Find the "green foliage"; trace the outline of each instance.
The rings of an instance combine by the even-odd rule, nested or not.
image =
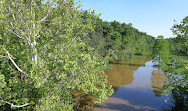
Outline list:
[[[0,58],[0,106],[0,110],[67,110],[65,111],[73,110],[74,107],[80,104],[75,101],[85,95],[89,95],[94,97],[93,102],[98,103],[107,99],[113,92],[112,87],[107,85],[107,77],[103,72],[106,68],[106,63],[118,60],[130,59],[134,55],[145,55],[154,46],[154,37],[148,35],[135,29],[131,24],[120,23],[116,21],[110,22],[104,22],[95,15],[94,11],[86,11],[80,10],[80,4],[75,4],[74,0],[42,0],[33,0],[31,1],[23,0],[2,1],[0,5]],[[75,92],[84,94],[75,98]]]
[[[102,20],[98,18],[93,21],[95,21],[94,24],[96,24],[95,30],[91,32],[90,33],[90,38],[86,39],[84,42],[95,49],[100,54],[100,58],[111,62],[118,60],[123,60],[132,58],[133,55],[145,55],[152,50],[152,48],[154,44],[154,37],[147,35],[146,33],[140,32],[137,29],[133,28],[131,24],[120,23],[116,21],[110,22],[102,21]]]
[[[162,36],[158,36],[158,37],[155,42],[153,50],[153,57],[155,61],[156,59],[156,63],[157,62],[159,66],[165,64],[169,63],[169,46],[167,40],[163,38],[165,37]]]
[[[2,91],[6,88],[6,84],[4,74],[3,76],[0,72],[0,96],[2,96],[4,92]],[[2,104],[1,102],[0,105]]]
[[[178,36],[176,38],[176,40],[175,38],[177,49],[178,51],[184,54],[188,55],[188,16],[184,18],[180,24],[175,24],[172,29],[173,33]]]
[[[49,0],[41,2],[40,0],[25,1],[21,0],[15,1],[7,1],[1,4],[0,3],[1,13],[0,26],[1,30],[0,35],[0,57],[1,55],[0,64],[0,105],[3,110],[9,110],[13,109],[18,110],[67,110],[65,111],[73,110],[73,108],[76,104],[73,92],[80,92],[86,95],[90,95],[94,96],[93,103],[98,103],[107,99],[113,92],[111,86],[108,86],[106,77],[103,73],[106,66],[106,62],[97,58],[98,56],[97,52],[92,48],[86,45],[83,41],[94,28],[93,20],[95,20],[97,16],[92,12],[86,12],[79,10],[80,4],[77,8],[75,5],[74,0]]]
[[[188,89],[187,85],[188,79],[188,71],[187,64],[184,59],[180,58],[182,57],[172,56],[171,55],[170,60],[169,64],[166,64],[164,68],[165,71],[168,72],[168,81],[165,86],[166,88],[166,93],[170,93],[172,94],[172,98],[175,106],[172,107],[172,110],[183,110],[183,111],[188,109],[187,103],[188,101]]]

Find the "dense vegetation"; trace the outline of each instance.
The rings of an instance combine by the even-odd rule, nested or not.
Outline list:
[[[154,38],[133,28],[131,24],[120,23],[115,21],[113,22],[104,22],[93,12],[80,10],[80,4],[75,4],[74,0],[49,0],[45,1],[39,0],[29,0],[6,1],[5,0],[1,2],[0,7],[1,12],[0,15],[0,63],[0,110],[73,110],[75,106],[79,105],[76,100],[86,95],[90,95],[94,97],[92,102],[99,103],[107,99],[113,92],[112,88],[106,84],[107,80],[103,72],[106,68],[106,64],[110,61],[120,60],[128,58],[135,54],[141,55],[146,54],[152,47],[154,42]]]
[[[175,38],[170,38],[169,41],[171,49],[171,51],[177,52],[183,54],[183,55],[187,55],[188,57],[188,16],[186,17],[182,20],[180,24],[175,24],[172,29],[173,33],[178,36]]]
[[[162,69],[166,72],[168,77],[168,81],[165,86],[165,94],[171,93],[172,95],[172,99],[171,99],[174,103],[174,107],[173,105],[172,110],[179,110],[184,111],[188,110],[188,85],[187,86],[188,80],[188,34],[188,17],[185,17],[181,23],[179,24],[175,24],[172,29],[172,30],[177,37],[173,38],[165,39],[161,36],[158,37],[158,39],[156,39],[153,52],[154,59]]]
[[[112,87],[107,84],[107,77],[103,72],[106,68],[107,64],[112,61],[130,59],[135,55],[147,55],[152,52],[155,59],[159,64],[168,74],[169,81],[166,85],[167,89],[172,93],[175,100],[176,107],[186,109],[187,95],[188,90],[187,86],[188,62],[184,60],[178,60],[173,56],[169,56],[169,52],[180,53],[186,57],[188,54],[188,16],[183,19],[182,23],[174,25],[172,30],[178,37],[165,40],[163,36],[159,36],[157,39],[140,31],[132,26],[132,24],[120,23],[116,21],[108,22],[102,20],[92,11],[84,11],[80,9],[80,4],[75,4],[74,0],[9,0],[3,0],[0,5],[0,75],[0,110],[74,110],[74,108],[80,104],[75,101],[85,96],[92,95],[94,103],[99,103],[107,99],[108,96],[112,95],[113,91]]]
[[[9,110],[13,109],[22,110],[64,110],[64,111],[73,110],[73,107],[78,104],[74,101],[85,95],[92,95],[96,98],[93,99],[94,103],[98,103],[107,99],[107,96],[111,95],[113,92],[112,88],[106,84],[107,82],[106,77],[103,72],[105,68],[106,63],[96,58],[98,54],[93,51],[93,48],[86,46],[84,42],[80,39],[88,36],[87,32],[93,30],[93,26],[92,22],[96,15],[92,12],[85,13],[79,10],[79,5],[76,7],[73,0],[57,0],[41,2],[41,0],[18,0],[16,1],[4,1],[0,6],[1,13],[0,26],[1,30],[0,35],[0,57],[1,55],[0,64],[0,110]],[[74,95],[74,92],[80,93],[83,95]],[[88,16],[84,19],[82,19],[83,16]]]
[[[97,18],[95,24],[95,31],[91,32],[89,38],[86,39],[88,40],[85,40],[88,44],[96,50],[97,50],[103,60],[104,58],[108,60],[108,61],[123,60],[132,58],[133,55],[146,55],[151,54],[154,43],[155,38],[145,33],[141,32],[137,29],[132,26],[132,24],[120,23],[116,21],[110,22],[102,21],[101,19]]]
[[[162,66],[161,65],[163,66],[163,64],[167,64],[169,61],[169,45],[167,40],[163,38],[165,37],[161,36],[158,36],[156,40],[155,39],[155,43],[153,48],[153,52],[154,60],[156,60],[158,66]]]

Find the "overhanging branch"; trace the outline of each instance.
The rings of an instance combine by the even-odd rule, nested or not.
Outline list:
[[[7,101],[0,100],[0,102],[9,104],[10,105],[12,106],[10,107],[15,107],[20,108],[30,105],[32,105],[32,103],[26,103],[22,105],[14,105],[14,104]]]
[[[41,19],[38,23],[38,25],[46,19],[49,15],[50,9],[51,9],[50,6],[45,17]]]
[[[34,78],[30,76],[18,67],[17,65],[11,57],[8,51],[4,48],[4,49],[6,52],[9,58],[14,65],[17,69],[19,71],[28,77],[34,79]]]

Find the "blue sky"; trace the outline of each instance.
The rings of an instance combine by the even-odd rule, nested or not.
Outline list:
[[[178,23],[186,16],[188,16],[188,0],[80,0],[82,4],[83,4],[82,9],[87,10],[85,9],[90,9],[95,10],[96,14],[101,14],[100,18],[106,21],[114,21],[114,20],[118,21],[122,23],[132,23],[135,28],[139,29],[139,30],[155,37],[159,36],[157,35],[162,35],[166,38],[173,37],[173,35],[170,29],[172,29],[171,28],[175,22],[174,21],[175,19]]]

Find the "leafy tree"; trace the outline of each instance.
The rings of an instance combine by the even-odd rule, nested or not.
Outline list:
[[[177,46],[180,46],[180,52],[185,54],[188,55],[188,16],[184,18],[180,24],[175,24],[172,29],[173,32],[176,36],[177,34],[176,41],[177,42],[180,44]]]
[[[107,50],[110,49],[114,50],[114,51],[118,57],[117,61],[118,60],[124,60],[128,58],[129,59],[135,54],[139,54],[141,55],[148,54],[149,51],[151,51],[154,44],[154,37],[147,35],[146,33],[140,32],[129,24],[122,23],[122,24],[116,21],[115,21],[108,23],[109,22],[104,22],[103,27],[103,34],[107,41],[106,44],[108,44]],[[117,44],[118,42],[118,46],[117,48]],[[121,39],[116,39],[119,38]],[[121,38],[120,36],[121,34]],[[120,34],[117,34],[118,33]]]
[[[116,21],[114,21],[109,24],[113,27],[114,31],[121,32],[122,32],[122,27],[120,23]]]
[[[146,54],[145,53],[146,51],[150,49],[147,49],[150,47],[147,45],[142,45],[146,43],[146,40],[144,36],[141,36],[138,40],[137,42],[136,40],[136,42],[135,46],[136,44],[135,49],[136,49],[135,53],[138,55]]]
[[[74,100],[86,95],[92,95],[95,97],[93,102],[98,103],[108,98],[106,97],[112,94],[111,86],[107,86],[106,76],[102,73],[105,68],[105,62],[98,60],[95,55],[97,55],[93,50],[93,48],[88,47],[82,40],[82,38],[87,37],[87,33],[93,29],[93,21],[92,21],[94,13],[85,13],[79,10],[80,5],[75,6],[74,0],[46,0],[48,1],[34,0],[29,1],[25,0],[18,0],[14,1],[3,1],[0,5],[1,12],[0,25],[1,30],[0,39],[0,70],[0,105],[2,110],[20,109],[25,110],[73,110],[73,107],[78,104]],[[74,98],[73,98],[73,92],[80,92],[84,95]],[[86,18],[82,19],[84,15]]]
[[[167,39],[169,46],[169,50],[170,52],[174,52],[178,51],[179,52],[178,48],[179,50],[178,46],[179,46],[176,41],[175,38],[167,38]]]
[[[158,36],[158,37],[155,42],[153,50],[153,56],[156,61],[157,63],[158,61],[158,65],[161,65],[169,62],[169,48],[167,40],[163,38],[165,37],[161,36]]]
[[[124,45],[123,45],[126,57],[124,58],[128,59],[126,58],[130,59],[131,59],[131,58],[135,53],[135,49],[134,44],[135,46],[134,41],[134,40],[131,36],[127,37],[123,36],[123,41]]]
[[[103,28],[103,32],[104,36],[105,36],[111,32],[113,31],[113,27],[109,24],[111,23],[105,21],[105,22],[102,23]]]

